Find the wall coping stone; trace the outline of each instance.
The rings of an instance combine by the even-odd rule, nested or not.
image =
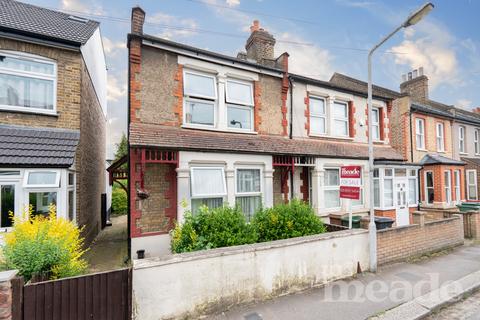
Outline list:
[[[362,229],[351,229],[342,231],[330,232],[314,235],[302,237],[298,237],[274,241],[251,244],[219,248],[176,254],[171,254],[160,257],[155,257],[143,259],[133,259],[133,269],[141,269],[159,266],[179,263],[198,260],[245,253],[250,253],[272,249],[298,245],[308,243],[339,238],[368,233],[368,230]]]
[[[0,273],[0,282],[4,282],[9,281],[15,277],[18,273],[18,270],[9,270],[1,272]]]

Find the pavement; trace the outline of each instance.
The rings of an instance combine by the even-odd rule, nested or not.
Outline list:
[[[112,216],[111,219],[112,225],[104,228],[98,235],[84,256],[89,265],[89,272],[96,272],[107,271],[124,267],[126,267],[125,260],[128,256],[128,250],[127,219],[127,215]]]
[[[459,302],[440,310],[429,316],[424,320],[449,320],[453,319],[464,320],[480,320],[480,291],[477,292]]]
[[[451,302],[460,297],[454,295],[455,290],[442,290],[447,288],[472,290],[472,286],[480,285],[480,245],[469,245],[460,247],[449,252],[406,263],[401,263],[384,266],[379,269],[376,274],[364,273],[352,279],[332,282],[322,287],[309,290],[301,293],[283,296],[267,301],[249,305],[235,307],[224,313],[207,317],[216,320],[232,319],[245,320],[275,320],[292,319],[299,320],[322,319],[365,319],[376,316],[381,319],[419,319],[418,315],[424,316],[430,313],[430,306],[434,311],[445,304],[445,299]],[[396,307],[403,310],[398,313]],[[442,295],[437,292],[446,293]]]

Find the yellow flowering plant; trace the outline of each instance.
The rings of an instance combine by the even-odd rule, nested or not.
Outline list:
[[[85,252],[83,248],[83,239],[80,235],[81,231],[75,224],[68,220],[56,217],[56,206],[50,205],[48,216],[38,215],[33,215],[33,210],[32,206],[26,207],[21,217],[17,217],[10,213],[13,220],[13,227],[11,232],[5,235],[5,242],[2,249],[6,266],[11,269],[18,269],[20,274],[28,281],[33,277],[53,279],[78,275],[84,272],[87,267],[87,262],[81,258]]]

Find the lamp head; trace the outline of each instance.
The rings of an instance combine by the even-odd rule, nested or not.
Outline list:
[[[405,22],[403,26],[405,28],[416,24],[426,16],[434,7],[434,5],[430,2],[428,2],[419,9],[412,13],[409,17]]]

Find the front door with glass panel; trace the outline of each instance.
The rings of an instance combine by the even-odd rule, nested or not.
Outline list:
[[[395,183],[395,189],[396,195],[395,199],[396,203],[396,225],[400,226],[409,225],[409,211],[407,203],[407,183],[406,179],[397,180],[397,179]]]
[[[12,226],[12,213],[14,213],[16,209],[15,200],[16,202],[16,183],[0,182],[0,225],[2,229],[7,228]]]

